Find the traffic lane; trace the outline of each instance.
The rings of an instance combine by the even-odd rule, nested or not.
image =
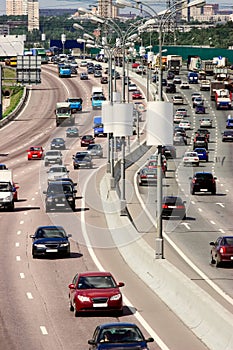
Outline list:
[[[102,169],[90,181],[94,184],[89,183],[85,193],[85,203],[89,197],[92,204],[91,211],[85,211],[85,217],[86,227],[91,246],[92,246],[102,266],[113,272],[118,280],[123,280],[126,284],[123,291],[126,296],[130,301],[135,309],[141,314],[146,321],[162,339],[169,348],[173,348],[186,349],[188,344],[192,344],[197,349],[207,349],[180,321],[161,301],[141,280],[133,271],[129,269],[126,263],[119,254],[114,242],[106,226],[105,219],[100,210],[101,204],[98,191],[93,197],[93,189],[98,187],[95,183],[100,181],[103,175],[103,169]],[[128,315],[120,319],[128,321]],[[114,227],[110,230],[114,232]],[[155,317],[156,313],[160,317]],[[149,348],[153,349],[152,344]],[[169,327],[169,336],[167,331]],[[121,230],[124,231],[124,226]],[[130,244],[130,242],[126,243],[124,244]]]
[[[0,142],[1,148],[1,152],[4,156],[0,158],[3,160],[14,159],[26,153],[26,150],[32,145],[44,145],[48,138],[54,123],[55,123],[54,109],[55,103],[54,98],[54,94],[57,94],[58,98],[63,95],[62,88],[54,88],[56,82],[50,75],[49,77],[45,75],[43,78],[44,83],[40,87],[38,86],[32,87],[30,98],[25,108],[15,120],[1,130],[4,135]],[[46,97],[44,91],[47,90]]]
[[[189,195],[186,195],[187,191],[184,191],[182,187],[177,187],[175,179],[171,177],[170,179],[165,178],[163,189],[166,195],[178,195],[187,201],[187,220],[163,220],[164,226],[164,230],[171,239],[175,241],[177,245],[191,260],[195,262],[197,266],[210,276],[212,276],[213,270],[209,260],[210,254],[210,250],[209,241],[216,239],[216,231],[213,227],[212,220],[206,221],[204,208],[201,216],[201,209],[194,206]],[[153,219],[155,217],[156,209],[156,186],[139,187],[139,192],[143,198],[143,202]],[[130,213],[133,217],[134,222],[140,233],[143,227],[150,235],[153,228],[152,221],[146,220],[146,224],[142,225],[142,214],[138,209],[138,216],[135,215],[135,211],[137,207],[137,201],[128,196],[127,201],[130,205]],[[221,287],[231,295],[232,295],[231,287],[229,281],[229,270],[225,272],[226,282],[223,277],[223,283],[220,282]],[[214,297],[231,310],[231,306],[224,302],[220,296]],[[204,285],[202,277],[201,279],[197,277],[190,277],[200,282],[200,286]],[[127,172],[129,179],[133,170]],[[187,185],[186,175],[184,182],[185,185]],[[173,164],[168,162],[168,168]],[[209,293],[214,293],[208,287]],[[130,183],[130,181],[127,176],[127,183]],[[191,166],[189,170],[193,170]],[[184,169],[187,173],[187,168]],[[191,234],[194,232],[195,236]],[[174,171],[176,168],[174,165]]]

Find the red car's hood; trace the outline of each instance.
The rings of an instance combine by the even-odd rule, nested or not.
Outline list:
[[[104,288],[102,289],[88,289],[84,290],[80,289],[76,291],[76,295],[77,294],[90,297],[92,298],[95,297],[109,297],[118,293],[120,293],[120,290],[117,288]]]

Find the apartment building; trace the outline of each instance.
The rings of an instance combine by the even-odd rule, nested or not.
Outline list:
[[[32,31],[35,29],[39,30],[39,4],[38,0],[28,0],[28,31]]]

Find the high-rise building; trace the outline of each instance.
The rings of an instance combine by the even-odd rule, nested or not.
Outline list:
[[[113,5],[112,0],[98,0],[98,14],[100,17],[107,18],[114,18],[118,16],[118,9],[117,7]]]
[[[39,4],[38,0],[28,0],[28,31],[32,31],[35,29],[39,30]]]
[[[6,14],[7,16],[16,15],[23,15],[26,13],[23,13],[23,0],[6,0]]]

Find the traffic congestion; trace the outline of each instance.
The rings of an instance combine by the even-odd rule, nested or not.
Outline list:
[[[129,217],[138,235],[130,238],[124,225],[120,227],[114,216],[113,203],[109,204],[107,215],[112,215],[112,226],[106,218],[106,203],[112,192],[109,188],[105,199],[100,185],[105,177],[108,158],[108,139],[100,116],[103,101],[107,100],[108,93],[106,64],[87,59],[76,59],[75,70],[65,73],[66,57],[58,57],[41,70],[44,81],[42,85],[46,92],[46,99],[37,86],[31,88],[30,96],[25,108],[14,121],[1,129],[2,137],[0,162],[5,165],[0,172],[9,174],[13,195],[17,190],[17,201],[11,198],[10,207],[4,205],[0,213],[2,225],[6,233],[0,256],[5,278],[9,274],[10,278],[2,288],[4,315],[13,348],[17,348],[13,339],[14,325],[10,315],[22,320],[24,335],[18,335],[19,348],[25,348],[25,340],[31,349],[82,349],[131,348],[155,350],[160,349],[186,349],[189,343],[193,348],[203,350],[208,348],[189,328],[179,316],[171,315],[172,308],[163,303],[145,281],[145,277],[131,267],[138,257],[122,257],[119,249],[142,237],[153,250],[154,246],[157,188],[158,150],[154,147],[147,147],[140,156],[126,171],[126,200]],[[163,90],[167,101],[173,102],[174,122],[173,144],[162,146],[163,199],[162,204],[162,213],[165,244],[165,257],[228,311],[232,314],[233,298],[231,279],[233,252],[231,215],[232,155],[231,149],[233,112],[227,108],[219,108],[219,102],[211,101],[211,82],[214,77],[204,77],[210,81],[210,89],[201,85],[201,80],[191,84],[187,70],[183,65],[177,75],[166,69],[163,73]],[[129,154],[146,141],[146,107],[147,85],[144,71],[132,64],[129,76],[125,83],[129,101],[137,112],[132,127],[132,134],[127,140],[126,147]],[[122,141],[116,140],[114,151],[115,162],[121,162]],[[119,90],[122,86],[121,66],[112,75]],[[153,77],[150,83],[150,95],[156,87],[157,78]],[[208,280],[214,281],[215,285],[208,284]],[[166,322],[172,331],[167,332]],[[11,282],[15,291],[9,290]],[[75,318],[70,317],[70,311],[74,313]],[[69,67],[72,60],[67,57]]]

